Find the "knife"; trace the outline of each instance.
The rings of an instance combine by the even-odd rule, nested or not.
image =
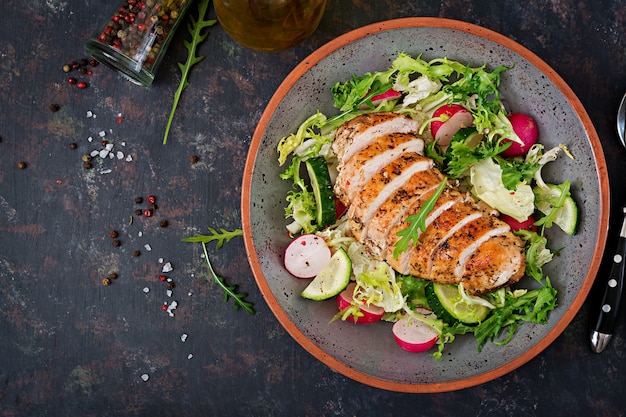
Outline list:
[[[592,350],[597,353],[602,352],[608,345],[615,327],[618,315],[623,290],[626,261],[626,207],[622,208],[624,216],[620,233],[617,249],[613,258],[613,263],[607,280],[599,310],[597,319],[591,331],[590,337]]]

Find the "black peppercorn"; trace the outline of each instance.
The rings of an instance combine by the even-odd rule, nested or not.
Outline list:
[[[169,224],[167,220],[161,220],[160,223],[160,227],[164,228],[168,226]]]
[[[143,215],[143,210],[139,209],[136,209],[134,213],[135,213],[135,215],[139,216]]]
[[[198,156],[194,155],[192,155],[189,159],[189,161],[193,164],[197,163],[199,160]]]
[[[121,241],[117,239],[116,239],[112,241],[112,246],[115,247],[119,247],[121,245]]]
[[[70,149],[77,149],[78,145],[75,143],[73,142],[69,144]]]
[[[27,166],[26,162],[23,161],[19,161],[17,165],[19,169],[25,169]]]
[[[85,162],[83,165],[84,169],[90,169],[92,168],[92,164],[89,162]]]
[[[136,197],[135,199],[135,203],[137,204],[141,204],[143,202],[143,198],[141,197]]]
[[[60,108],[60,106],[58,104],[54,103],[52,104],[50,104],[49,109],[53,112],[57,112]]]
[[[169,289],[173,289],[175,288],[175,284],[174,281],[168,281],[167,284],[167,288]]]
[[[114,272],[113,272],[109,274],[109,278],[113,280],[117,279],[118,278],[118,274]]]
[[[109,236],[114,239],[118,237],[118,235],[119,235],[117,231],[114,230],[109,232]]]
[[[133,251],[132,256],[135,257],[139,257],[141,254],[142,253],[138,250],[134,250],[136,251]]]

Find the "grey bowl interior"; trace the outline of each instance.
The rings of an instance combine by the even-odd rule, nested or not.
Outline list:
[[[304,61],[285,81],[268,107],[253,139],[244,180],[243,218],[247,249],[256,278],[267,301],[283,325],[306,349],[335,369],[364,383],[392,390],[422,392],[453,390],[481,383],[501,375],[528,361],[558,336],[580,307],[592,283],[604,245],[608,211],[606,171],[598,140],[585,112],[571,91],[551,69],[527,50],[492,32],[470,25],[436,19],[415,18],[399,23],[381,24],[344,36]],[[548,233],[552,248],[564,247],[563,253],[544,269],[558,292],[558,307],[551,313],[548,325],[524,324],[509,344],[500,347],[489,342],[479,354],[473,335],[459,336],[455,342],[446,347],[442,360],[436,360],[427,354],[410,354],[399,348],[392,337],[391,324],[383,322],[360,326],[342,322],[328,323],[337,311],[335,301],[313,302],[298,296],[309,281],[294,278],[283,268],[283,252],[290,240],[286,234],[284,213],[285,197],[290,185],[278,178],[282,168],[277,165],[276,145],[282,137],[296,130],[302,121],[317,110],[329,115],[335,114],[330,89],[335,82],[347,80],[351,75],[387,69],[400,51],[422,56],[426,60],[445,57],[475,66],[486,64],[492,68],[500,65],[515,66],[503,74],[501,90],[507,109],[532,114],[538,122],[541,141],[548,149],[561,143],[567,146],[576,159],[570,159],[563,155],[544,169],[545,178],[557,183],[567,179],[572,182],[572,191],[581,209],[578,233],[573,238],[555,230]]]

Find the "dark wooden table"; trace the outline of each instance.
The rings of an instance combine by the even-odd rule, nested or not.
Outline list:
[[[247,293],[257,313],[236,312],[209,277],[199,244],[181,242],[182,238],[207,231],[208,227],[239,229],[242,167],[255,126],[272,93],[290,70],[315,49],[346,31],[377,21],[408,16],[438,16],[468,21],[508,35],[541,57],[567,81],[586,107],[603,143],[611,177],[613,221],[611,231],[615,231],[624,194],[624,151],[618,144],[614,127],[616,108],[626,88],[626,10],[622,0],[546,2],[542,0],[512,0],[504,2],[331,0],[317,33],[296,48],[276,54],[257,53],[234,44],[217,25],[199,51],[208,57],[191,72],[191,85],[183,95],[167,146],[160,145],[179,75],[176,63],[185,59],[184,32],[179,30],[152,88],[135,87],[103,66],[95,67],[84,90],[68,84],[62,65],[85,56],[84,43],[109,12],[114,1],[4,0],[0,6],[0,400],[0,416],[405,416],[544,416],[623,416],[626,408],[626,327],[621,323],[608,349],[601,354],[591,353],[588,340],[588,323],[596,289],[568,328],[549,348],[524,366],[492,382],[456,392],[426,395],[392,393],[363,385],[337,374],[304,351],[282,328],[265,303],[250,272],[241,238],[236,238],[219,250],[209,245],[211,260],[218,273]],[[114,145],[112,158],[94,157],[91,170],[83,167],[82,155],[102,148],[102,139]],[[157,206],[152,217],[134,214],[148,207],[147,196],[155,195]],[[170,277],[175,284],[170,297],[159,275]],[[175,300],[179,304],[172,317],[161,308]],[[114,248],[109,232],[117,230],[121,244]],[[111,272],[119,275],[108,287],[101,283]],[[169,261],[174,269],[164,275],[161,268]]]

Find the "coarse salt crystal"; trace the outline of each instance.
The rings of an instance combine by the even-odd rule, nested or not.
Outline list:
[[[98,133],[100,137],[104,137],[106,134],[106,132],[105,131],[101,131]]]
[[[142,374],[141,377],[141,379],[145,382],[149,380],[149,375],[147,374]]]
[[[113,153],[109,153],[108,157],[110,158],[108,159],[113,159],[114,158],[114,154]]]
[[[168,262],[163,266],[162,271],[163,272],[170,272],[174,269],[173,268],[170,262]]]
[[[133,159],[131,155],[128,155],[125,160],[128,162],[131,162]]]
[[[139,237],[142,237],[143,236],[143,232],[141,231],[139,231],[138,234]]]
[[[189,353],[191,354],[188,354],[187,358],[188,360],[193,358],[193,354]]]
[[[92,152],[91,150],[90,156],[94,157],[99,155],[99,151],[97,150],[93,150]]]
[[[114,145],[115,144],[109,143],[107,143],[105,147],[106,150],[111,151],[113,149]]]
[[[122,160],[120,159],[124,159],[124,155],[125,156],[123,152],[119,151],[117,151],[116,155],[117,159]]]
[[[151,247],[149,244],[145,244],[144,247],[146,250],[147,251],[151,251],[152,248]]]
[[[102,174],[108,174],[112,172],[112,170],[110,169],[104,169],[106,170],[102,170],[101,173]]]
[[[89,118],[93,116],[93,113],[91,111],[87,111],[86,115],[87,117],[88,118]]]
[[[177,301],[172,301],[168,307],[167,309],[167,313],[168,313],[170,317],[174,317],[173,309],[174,310],[175,310],[177,306]]]
[[[99,156],[102,158],[106,158],[109,153],[109,151],[105,149],[99,151]]]
[[[126,142],[124,141],[123,141],[120,143],[122,144],[120,145],[125,147],[126,146]]]
[[[93,139],[91,136],[87,138],[87,141],[91,143],[93,140]]]
[[[159,258],[158,261],[158,263],[163,263],[164,262],[164,258]]]
[[[149,293],[150,289],[148,287],[144,287],[143,290],[144,293]]]
[[[180,338],[181,338],[181,341],[184,342],[187,340],[188,335],[185,333],[183,333]]]
[[[168,289],[167,291],[166,289],[166,295],[171,298],[173,294],[172,290]]]

